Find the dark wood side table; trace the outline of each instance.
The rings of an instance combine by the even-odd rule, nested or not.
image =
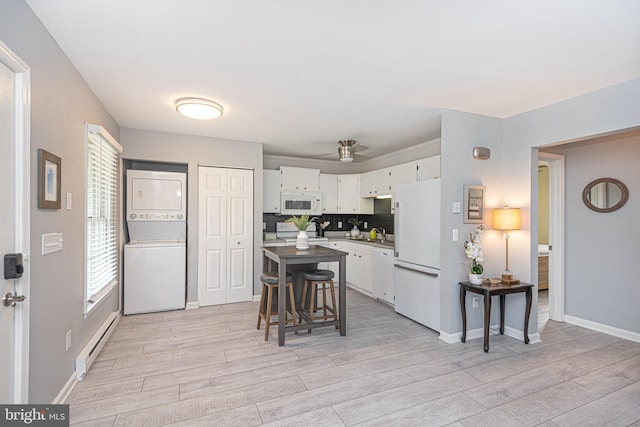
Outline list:
[[[491,308],[491,297],[496,295],[500,296],[500,334],[504,335],[505,299],[506,294],[526,292],[526,307],[524,321],[524,340],[525,344],[529,344],[528,327],[532,301],[532,284],[522,283],[510,285],[505,285],[501,284],[492,286],[486,285],[473,285],[468,282],[460,282],[460,303],[462,315],[463,327],[461,339],[463,343],[466,341],[467,324],[466,319],[466,295],[467,291],[485,296],[484,297],[484,351],[489,352],[489,332]]]

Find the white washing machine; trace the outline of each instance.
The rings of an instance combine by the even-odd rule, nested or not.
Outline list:
[[[130,242],[124,246],[124,315],[180,309],[185,308],[186,290],[186,174],[180,173],[133,170],[127,170],[127,197],[126,216]]]

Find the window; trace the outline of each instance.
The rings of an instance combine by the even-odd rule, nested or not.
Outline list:
[[[86,124],[85,179],[86,213],[85,236],[86,241],[85,260],[85,315],[115,288],[118,283],[119,245],[119,235],[120,163],[119,155],[122,151],[122,147],[118,143],[109,133],[100,126]]]

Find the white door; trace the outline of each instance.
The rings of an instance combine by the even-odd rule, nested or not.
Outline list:
[[[28,103],[29,75],[28,68],[0,41],[0,149],[2,153],[0,157],[0,197],[2,203],[0,210],[0,254],[21,253],[25,259],[28,254],[28,213],[29,163],[28,128],[29,108]],[[0,302],[0,383],[0,403],[27,403],[28,341],[28,300],[7,306]],[[28,270],[26,267],[21,279],[4,279],[4,274],[0,275],[0,298],[7,296],[28,296]]]
[[[252,272],[253,260],[253,171],[248,170],[208,167],[200,166],[199,171],[198,256],[198,301],[200,306],[246,301],[251,301],[253,294],[253,277]]]

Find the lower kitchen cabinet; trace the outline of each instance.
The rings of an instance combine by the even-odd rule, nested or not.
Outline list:
[[[394,268],[393,264],[394,258],[393,250],[390,249],[374,247],[372,254],[372,275],[373,295],[380,300],[392,305],[395,305],[395,291]]]
[[[324,269],[332,271],[334,274],[334,280],[336,284],[339,277],[339,262],[323,262],[318,264],[318,269]],[[343,241],[331,241],[326,244],[321,245],[326,246],[338,250],[343,250]]]
[[[369,245],[359,244],[347,241],[343,243],[343,250],[349,253],[347,257],[347,272],[346,277],[347,283],[357,290],[369,296],[373,296],[373,290],[372,255],[373,247]]]

